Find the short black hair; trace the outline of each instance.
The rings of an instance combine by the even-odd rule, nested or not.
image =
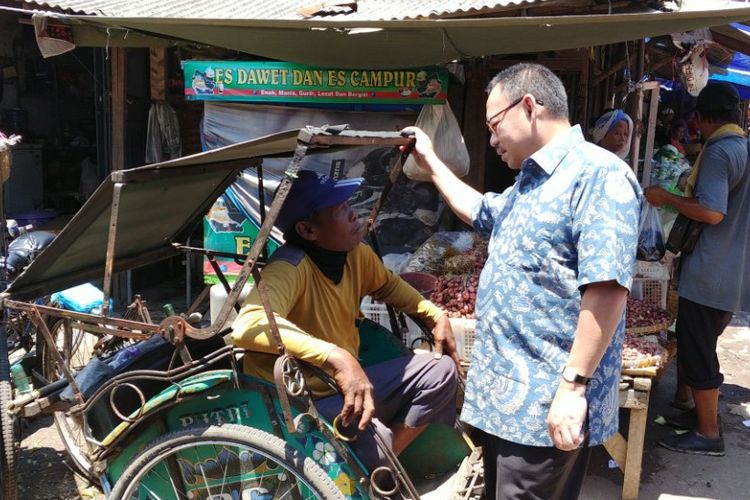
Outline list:
[[[701,91],[698,96],[696,102],[696,110],[700,115],[701,119],[713,122],[728,122],[739,124],[741,115],[740,108],[740,96],[735,86],[728,82],[722,81],[710,81]]]
[[[532,95],[543,104],[550,116],[556,119],[569,119],[569,114],[566,90],[560,78],[548,68],[542,65],[534,63],[518,63],[503,70],[490,81],[486,89],[487,94],[492,92],[496,86],[500,85],[507,98],[511,101],[519,99],[528,93]]]

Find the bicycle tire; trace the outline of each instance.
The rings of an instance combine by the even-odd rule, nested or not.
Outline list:
[[[93,469],[93,464],[86,454],[87,442],[84,435],[84,429],[79,421],[60,411],[53,413],[53,421],[75,469],[87,478],[93,481],[97,479]],[[99,338],[95,335],[90,334],[79,329],[73,328],[73,338],[71,342],[71,354],[67,357],[71,359],[71,368],[74,372],[83,368],[93,355],[93,345],[88,337]],[[37,345],[37,364],[40,369],[42,376],[51,382],[58,380],[60,376],[57,366],[46,342],[43,338],[39,338]],[[56,342],[61,338],[61,334],[64,333],[64,320],[60,319],[49,324],[49,330]]]
[[[211,484],[220,477],[222,482],[220,494],[229,498],[235,498],[224,491],[236,486],[251,496],[248,491],[279,498],[294,491],[300,493],[306,489],[314,498],[331,499],[341,499],[345,497],[328,475],[313,459],[303,456],[296,450],[279,438],[258,429],[234,424],[227,424],[220,426],[197,427],[170,433],[150,443],[134,458],[115,484],[110,499],[129,500],[135,498],[181,499],[195,497],[200,489],[206,490],[207,498],[221,498],[214,496],[216,484]],[[259,483],[257,477],[250,479],[245,475],[251,471],[262,470]],[[184,484],[192,484],[193,491],[188,492]],[[172,491],[167,496],[161,486]],[[196,462],[190,462],[189,457],[194,455]],[[299,494],[290,498],[302,498]],[[235,448],[241,451],[233,454]],[[275,490],[269,492],[266,486]]]
[[[0,327],[0,433],[1,437],[0,444],[0,489],[1,497],[6,500],[13,500],[17,499],[16,452],[14,434],[14,418],[7,410],[8,405],[12,401],[13,393],[10,374],[10,366],[7,343],[7,339],[4,327]]]

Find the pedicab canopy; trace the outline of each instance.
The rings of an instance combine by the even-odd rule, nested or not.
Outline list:
[[[308,153],[332,152],[340,148],[373,145],[401,145],[410,141],[396,132],[350,131],[340,126],[319,128],[309,127],[282,132],[182,158],[111,173],[56,238],[6,290],[12,299],[23,300],[34,298],[103,277],[104,273],[113,206],[118,207],[114,239],[114,272],[121,272],[176,255],[178,251],[173,244],[183,241],[217,198],[236,178],[243,169],[255,167],[266,157],[291,157],[299,144],[308,145]]]

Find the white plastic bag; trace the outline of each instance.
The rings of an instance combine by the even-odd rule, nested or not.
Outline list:
[[[442,105],[433,105],[425,104],[422,109],[414,125],[424,131],[432,139],[436,155],[459,177],[463,177],[468,173],[470,165],[470,158],[458,123],[448,104]],[[427,182],[431,180],[429,174],[418,166],[411,156],[405,162],[403,169],[406,176],[413,181]]]
[[[646,261],[658,261],[665,255],[665,243],[658,211],[659,210],[648,202],[644,202],[640,215],[639,228],[639,233],[636,259]]]
[[[707,84],[709,77],[709,66],[706,55],[705,47],[702,45],[697,45],[690,50],[687,54],[678,60],[679,74],[680,78],[685,88],[690,95],[696,97]]]

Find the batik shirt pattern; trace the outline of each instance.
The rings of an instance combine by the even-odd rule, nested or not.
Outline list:
[[[580,127],[574,126],[525,160],[513,186],[501,194],[487,193],[471,212],[476,231],[490,236],[489,257],[480,277],[476,306],[477,328],[462,415],[464,422],[508,441],[535,446],[553,446],[547,430],[546,419],[572,346],[580,309],[581,294],[587,284],[613,280],[629,290],[633,279],[642,192],[630,168],[615,155],[584,140]],[[624,315],[586,391],[589,410],[590,445],[601,444],[618,430],[618,392],[624,325]]]

